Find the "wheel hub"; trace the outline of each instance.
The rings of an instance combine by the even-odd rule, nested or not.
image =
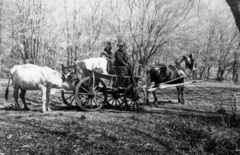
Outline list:
[[[133,100],[135,101],[139,100],[140,97],[137,95],[133,95]]]
[[[114,92],[112,95],[113,98],[116,99],[120,98],[122,96],[118,93]]]
[[[90,94],[88,96],[89,98],[93,98],[97,95],[94,93]]]

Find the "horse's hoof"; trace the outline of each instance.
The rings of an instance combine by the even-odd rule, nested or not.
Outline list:
[[[184,100],[178,100],[178,103],[184,103]]]
[[[24,108],[25,111],[29,111],[31,109],[27,107]]]
[[[18,106],[15,106],[14,110],[16,111],[20,111],[22,109]]]
[[[154,105],[154,107],[158,107],[158,104],[156,102],[152,105]]]
[[[152,104],[148,104],[151,109],[153,106]]]
[[[185,101],[179,101],[180,104],[185,104]]]

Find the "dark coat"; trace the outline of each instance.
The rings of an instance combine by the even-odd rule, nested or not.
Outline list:
[[[115,52],[115,56],[114,54],[115,58],[115,60],[114,65],[117,66],[129,66],[130,62],[129,64],[129,59],[130,59],[127,53],[119,49]]]

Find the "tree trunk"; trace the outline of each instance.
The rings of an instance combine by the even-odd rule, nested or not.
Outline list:
[[[236,25],[238,27],[239,33],[240,31],[240,0],[226,0],[226,1],[230,7],[231,10],[235,19]],[[238,81],[238,75],[236,72],[236,76],[234,80],[235,82],[235,80]]]
[[[234,59],[232,69],[232,81],[236,81],[235,82],[237,81],[238,67],[238,58],[236,52],[234,55]]]
[[[232,12],[235,19],[235,21],[239,31],[240,33],[240,0],[226,0],[226,1],[230,7]]]
[[[217,80],[221,82],[223,81],[223,77],[225,70],[221,68],[219,68],[217,74]]]
[[[207,67],[207,73],[206,77],[208,81],[210,78],[210,76],[211,72],[210,74],[211,68],[212,67]]]
[[[199,78],[202,79],[204,73],[206,68],[205,66],[201,67],[199,69]]]

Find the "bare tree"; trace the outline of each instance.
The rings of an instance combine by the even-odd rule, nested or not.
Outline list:
[[[107,1],[107,5],[109,9],[108,15],[109,14],[104,21],[105,21],[107,25],[106,26],[110,29],[110,33],[112,33],[115,39],[112,40],[118,41],[120,40],[124,40],[128,37],[126,36],[129,31],[128,26],[127,18],[128,14],[127,15],[126,9],[124,5],[121,1],[115,1],[109,0]]]
[[[232,67],[233,63],[234,53],[235,52],[234,49],[236,49],[237,41],[238,41],[237,38],[238,34],[236,30],[235,32],[234,29],[229,29],[228,30],[227,25],[224,25],[227,27],[220,27],[218,30],[219,37],[218,44],[218,48],[219,52],[218,57],[218,65],[217,80],[222,81],[223,79],[224,74],[227,70],[229,72]]]
[[[51,30],[51,26],[47,24],[46,14],[49,13],[47,9],[43,4],[43,1],[31,0],[24,1],[19,0],[12,2],[13,7],[14,7],[10,21],[9,26],[11,34],[10,38],[11,38],[14,49],[19,52],[24,64],[30,61],[35,64],[45,65],[45,59],[51,55],[48,51],[50,47],[49,35],[51,35],[51,31],[47,31],[48,29]]]
[[[188,31],[183,33],[189,38],[184,45],[185,47],[189,47],[189,45],[193,45],[190,48],[194,49],[196,54],[198,55],[198,74],[201,79],[204,75],[208,80],[213,74],[219,80],[223,80],[224,77],[229,74],[232,69],[233,61],[237,62],[236,56],[234,59],[234,54],[236,50],[237,40],[238,40],[234,23],[233,18],[231,18],[231,15],[224,5],[215,9],[212,7],[216,6],[209,2],[208,4],[202,3],[198,4],[198,8],[202,11],[197,10],[198,18],[196,18],[197,24]],[[181,38],[181,42],[185,39]]]
[[[183,0],[179,1],[169,0],[164,0],[160,1],[156,0],[152,1],[153,0],[138,0],[140,1],[132,0],[126,0],[126,4],[129,10],[130,14],[128,22],[129,22],[129,26],[130,32],[133,42],[133,46],[136,48],[136,52],[139,57],[139,59],[143,64],[147,64],[152,57],[166,44],[176,39],[174,34],[180,26],[185,20],[192,7],[193,2]]]
[[[5,11],[6,7],[5,9],[5,1],[3,0],[1,1],[0,2],[0,79],[2,76],[2,62],[3,64],[2,54],[4,50],[3,41],[4,23],[5,25],[4,21]]]
[[[85,49],[92,52],[96,52],[98,50],[98,46],[97,48],[96,44],[99,39],[102,32],[103,26],[103,20],[104,14],[103,3],[100,3],[100,1],[88,0],[89,8],[89,15],[84,18],[85,24],[85,35],[89,37],[86,37],[86,43],[87,49]]]
[[[206,25],[204,25],[199,33],[198,38],[198,45],[200,48],[200,52],[199,50],[200,55],[199,56],[200,60],[199,67],[200,73],[199,77],[202,78],[204,74],[206,78],[209,79],[211,75],[211,71],[216,65],[217,61],[216,56],[218,55],[217,52],[217,46],[216,48],[217,40],[217,33],[216,29],[218,24],[218,21],[215,15],[210,12],[208,12],[208,18],[205,19],[203,23],[204,23],[205,21]]]
[[[67,63],[68,65],[72,63],[72,61],[78,57],[81,59],[86,58],[89,54],[98,50],[100,35],[101,37],[103,23],[104,9],[101,8],[103,4],[99,1],[87,0],[87,4],[80,1],[79,2],[78,4],[76,0],[72,0],[74,5],[70,11],[67,7],[69,1],[64,0],[64,13],[65,23],[62,28],[63,28],[64,36],[63,41],[66,41],[67,47]]]

